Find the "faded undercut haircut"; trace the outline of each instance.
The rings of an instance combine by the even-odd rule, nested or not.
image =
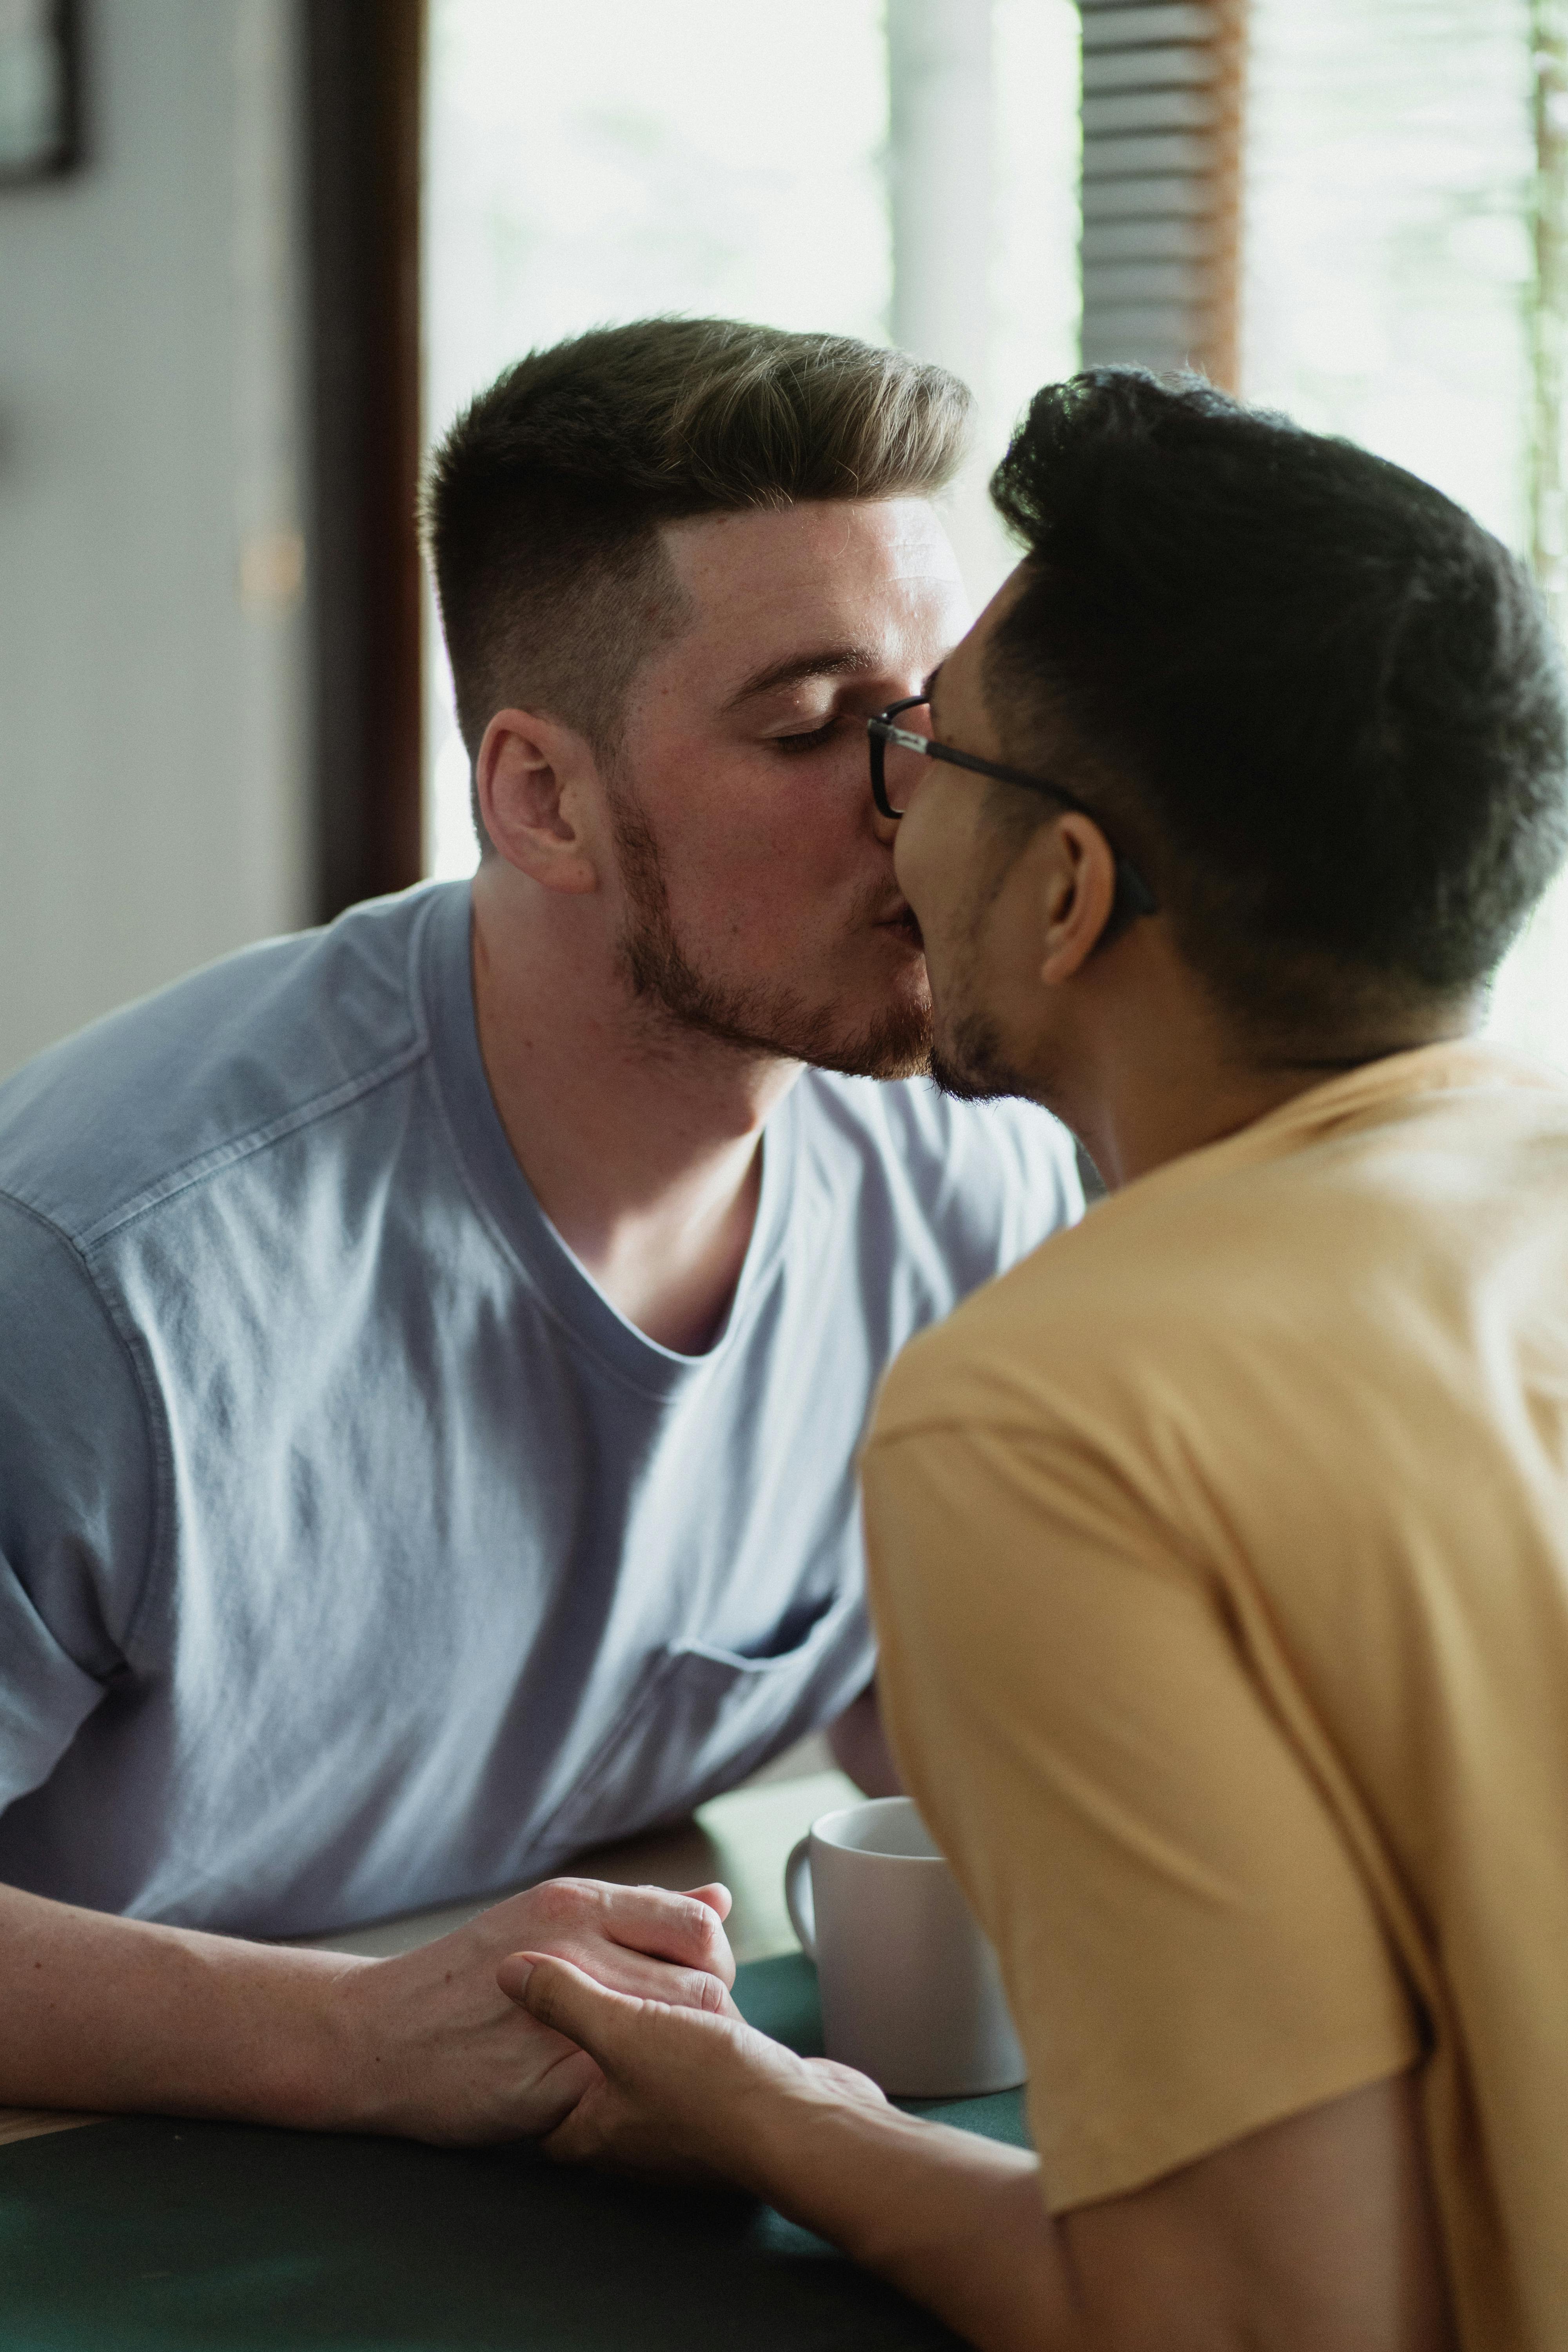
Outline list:
[[[985,688],[1010,762],[1072,783],[1153,886],[1184,957],[1243,1029],[1285,1040],[1397,1020],[1402,1008],[1468,996],[1489,977],[1568,850],[1568,724],[1563,660],[1549,617],[1522,564],[1464,510],[1429,484],[1362,448],[1243,405],[1203,382],[1104,367],[1040,391],[992,483],[993,499],[1026,549],[1019,591],[989,647]],[[1055,803],[1016,793],[1017,826],[1049,815]]]
[[[668,521],[816,501],[934,495],[952,478],[964,453],[971,395],[952,374],[903,354],[841,337],[794,332],[726,320],[660,318],[591,331],[518,361],[458,417],[436,454],[426,488],[422,516],[456,689],[458,722],[472,763],[494,712],[511,706],[544,712],[577,730],[608,762],[616,750],[627,689],[642,661],[681,629],[686,610],[658,530]]]

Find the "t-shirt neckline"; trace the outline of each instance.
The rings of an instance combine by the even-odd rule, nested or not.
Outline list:
[[[419,980],[438,1091],[457,1152],[468,1184],[506,1252],[559,1323],[625,1380],[647,1392],[671,1394],[720,1364],[742,1345],[784,1246],[798,1141],[797,1088],[784,1097],[766,1121],[757,1211],[752,1238],[726,1322],[712,1346],[701,1355],[684,1355],[652,1339],[624,1317],[600,1289],[544,1213],[513,1151],[496,1106],[479,1047],[472,982],[470,887],[465,882],[436,887],[424,929]]]
[[[1145,1199],[1155,1190],[1179,1192],[1222,1165],[1276,1160],[1305,1149],[1342,1124],[1360,1123],[1426,1097],[1469,1085],[1484,1084],[1551,1088],[1564,1082],[1552,1068],[1484,1037],[1475,1035],[1445,1040],[1381,1056],[1323,1078],[1236,1130],[1161,1164],[1110,1195],[1107,1204],[1136,1195]]]

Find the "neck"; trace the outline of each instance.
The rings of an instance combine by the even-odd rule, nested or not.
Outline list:
[[[1373,1027],[1361,1024],[1344,1035],[1271,1052],[1242,1037],[1152,925],[1119,942],[1121,968],[1112,974],[1110,956],[1089,998],[1069,1067],[1054,1072],[1049,1104],[1081,1139],[1105,1182],[1112,1191],[1173,1159],[1226,1138],[1334,1076],[1386,1056],[1473,1034],[1481,1013],[1479,1003],[1421,1009]]]
[[[473,884],[473,974],[479,1046],[496,1106],[514,1153],[545,1215],[612,1304],[650,1338],[684,1354],[710,1346],[726,1317],[752,1236],[760,1183],[763,1121],[799,1076],[799,1064],[740,1051],[677,1025],[635,996],[618,968],[613,942],[571,917],[583,902],[550,899],[498,859],[485,862]]]

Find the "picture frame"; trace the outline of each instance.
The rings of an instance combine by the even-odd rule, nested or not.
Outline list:
[[[76,169],[81,162],[80,56],[80,0],[0,0],[0,190],[56,179]]]

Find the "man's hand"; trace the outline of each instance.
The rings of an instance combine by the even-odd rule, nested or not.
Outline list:
[[[894,2110],[866,2078],[828,2062],[802,2060],[734,2019],[608,1991],[569,1962],[531,1951],[503,1961],[497,1980],[542,2028],[592,2053],[599,2072],[543,2145],[552,2156],[637,2172],[728,2181],[766,2200],[936,2311],[980,2352],[1228,2352],[1265,2343],[1277,2352],[1452,2352],[1439,2234],[1426,2171],[1418,2083],[1412,2074],[1373,2083],[1235,2141],[1140,2189],[1049,2218],[1032,2155]]]
[[[261,2122],[294,2128],[402,2133],[438,2142],[476,2144],[549,2132],[596,2079],[593,2062],[509,2001],[496,1986],[497,1963],[521,1943],[569,1958],[599,1982],[719,2016],[734,2014],[728,1992],[735,1969],[722,1927],[731,1897],[716,1884],[686,1895],[561,1879],[506,1900],[440,1941],[386,1961],[269,1945],[90,1912],[0,1885],[0,2103],[24,2106],[168,2114]]]
[[[393,1959],[348,1967],[337,1981],[338,2016],[344,2044],[346,2101],[331,2120],[339,2128],[393,2132],[447,2144],[478,2144],[550,2132],[600,2084],[598,2067],[574,2043],[509,2000],[497,1985],[497,1964],[523,1943],[570,1964],[585,1980],[680,2014],[689,2011],[721,2032],[740,2029],[728,1992],[735,1967],[721,1924],[731,1905],[727,1889],[715,1884],[685,1895],[561,1878],[510,1897],[446,1937]]]
[[[885,2109],[884,2095],[866,2076],[831,2061],[804,2059],[745,2024],[730,2005],[723,2013],[672,2003],[658,1992],[638,1998],[606,1987],[570,1961],[534,1951],[511,1954],[497,1970],[497,1983],[555,2042],[575,2046],[593,2070],[577,2104],[543,2142],[549,2155],[567,2163],[589,2162],[643,2176],[714,2179],[768,2193],[756,2167],[757,2125],[781,2102],[861,2104]]]

